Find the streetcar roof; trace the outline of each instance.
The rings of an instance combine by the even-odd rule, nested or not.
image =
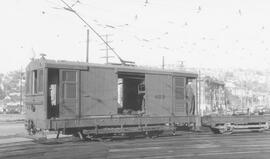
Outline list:
[[[28,64],[27,69],[49,68],[69,69],[83,70],[87,70],[94,67],[103,68],[114,69],[118,72],[129,72],[138,73],[157,74],[171,74],[179,76],[191,77],[195,78],[199,75],[198,74],[193,72],[182,70],[173,70],[157,68],[138,66],[129,66],[118,64],[105,64],[89,63],[83,62],[67,61],[61,60],[41,59],[34,59]]]

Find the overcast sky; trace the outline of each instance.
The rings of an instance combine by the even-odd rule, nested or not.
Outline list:
[[[110,44],[123,59],[134,61],[139,65],[160,66],[164,55],[166,64],[176,64],[183,60],[186,67],[236,68],[249,68],[264,69],[270,67],[270,23],[269,19],[270,13],[270,2],[266,0],[149,0],[147,4],[142,0],[80,0],[76,4],[76,0],[66,0],[67,4],[74,5],[74,9],[101,35],[109,34]],[[86,26],[70,11],[63,9],[64,5],[60,0],[7,0],[1,2],[0,17],[1,21],[0,38],[0,72],[4,73],[15,69],[25,68],[31,57],[39,57],[40,52],[47,54],[47,58],[61,60],[85,61],[86,47]],[[100,57],[105,56],[104,45],[92,31],[90,37],[90,62],[105,63],[105,59]],[[110,62],[118,62],[116,58],[111,58]],[[115,55],[110,51],[111,56]]]

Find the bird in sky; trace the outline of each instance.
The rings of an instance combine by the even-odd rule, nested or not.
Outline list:
[[[145,0],[145,2],[144,6],[145,6],[150,2],[147,0]]]
[[[200,13],[202,9],[200,5],[197,10],[197,13]]]
[[[238,12],[241,17],[242,13],[241,9],[238,10],[238,11]]]

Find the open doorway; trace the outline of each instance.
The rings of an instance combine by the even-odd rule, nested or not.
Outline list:
[[[195,115],[196,108],[195,99],[196,101],[195,97],[197,89],[196,88],[196,78],[186,78],[186,83],[185,88],[186,94],[185,98],[186,102],[186,115]]]
[[[118,72],[118,103],[120,106],[120,108],[118,108],[118,114],[141,114],[145,112],[145,75],[140,73],[139,73],[120,72],[119,74]]]
[[[57,69],[48,69],[48,77],[47,100],[48,105],[47,103],[48,108],[47,115],[49,119],[59,117],[59,70]]]

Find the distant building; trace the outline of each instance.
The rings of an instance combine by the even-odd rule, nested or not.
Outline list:
[[[21,107],[20,102],[8,102],[10,103],[6,103],[5,108],[6,113],[21,113],[22,109],[22,105]]]
[[[200,83],[200,91],[201,95],[200,96],[200,103],[202,115],[205,115],[215,113],[219,113],[217,114],[223,113],[226,109],[226,102],[225,87],[225,83],[221,81],[214,79],[208,76],[207,76],[203,78],[202,79]]]

